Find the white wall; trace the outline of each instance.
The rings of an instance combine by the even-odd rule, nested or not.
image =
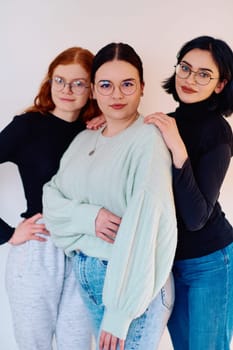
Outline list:
[[[15,114],[20,112],[31,103],[50,61],[62,50],[74,45],[86,47],[95,52],[104,45],[112,41],[122,41],[131,44],[142,57],[144,64],[146,86],[141,108],[141,112],[148,113],[154,111],[170,111],[174,109],[175,105],[171,97],[163,92],[160,86],[161,81],[172,73],[177,51],[184,42],[198,35],[212,35],[225,40],[233,47],[233,33],[232,22],[233,4],[232,0],[197,0],[192,2],[171,0],[118,0],[113,1],[105,0],[92,1],[84,0],[42,0],[38,1],[28,0],[7,0],[0,3],[0,44],[1,84],[0,103],[1,109],[0,130],[12,119]],[[0,186],[1,199],[0,204],[0,215],[5,218],[13,225],[17,223],[25,205],[20,180],[13,165],[5,164],[1,165]],[[4,268],[9,246],[5,245],[0,247],[0,349],[5,350],[16,350],[12,329],[9,308],[4,285]],[[233,215],[230,202],[233,195],[232,177],[233,169],[231,165],[221,196],[223,206],[231,222],[233,222]],[[167,333],[161,345],[162,350],[171,349]]]

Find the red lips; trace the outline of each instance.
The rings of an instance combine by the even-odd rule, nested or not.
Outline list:
[[[192,94],[192,93],[196,93],[196,91],[191,88],[190,88],[186,86],[181,86],[182,91],[185,93]]]
[[[124,108],[125,106],[125,104],[114,104],[110,106],[112,107],[111,108],[118,110]]]

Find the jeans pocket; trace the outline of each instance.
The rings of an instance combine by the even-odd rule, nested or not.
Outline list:
[[[174,286],[174,282],[172,274],[171,274],[168,279],[164,286],[161,289],[161,294],[162,304],[169,310],[171,310],[173,308],[175,296]]]
[[[106,268],[108,264],[108,262],[109,261],[105,260],[98,259],[99,264],[103,267]]]

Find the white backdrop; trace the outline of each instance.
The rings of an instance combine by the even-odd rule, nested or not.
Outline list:
[[[165,94],[160,86],[162,80],[172,74],[177,51],[184,42],[196,36],[203,35],[211,35],[227,41],[233,49],[233,26],[232,22],[233,0],[198,0],[191,2],[184,0],[142,0],[117,0],[113,1],[105,0],[92,1],[84,0],[7,0],[0,3],[0,36],[1,52],[0,56],[1,72],[0,87],[1,85],[0,101],[1,111],[0,130],[18,113],[31,104],[50,61],[61,51],[71,46],[82,46],[88,48],[95,53],[102,46],[112,41],[121,41],[126,42],[133,46],[142,58],[144,65],[146,87],[140,110],[145,114],[155,111],[169,112],[174,109],[175,105],[170,96]],[[20,180],[13,164],[5,164],[1,167],[0,178],[0,215],[14,226],[19,220],[19,214],[26,208]],[[12,328],[8,302],[4,285],[4,270],[9,246],[6,244],[0,247],[0,350],[16,350]],[[233,215],[231,201],[233,195],[232,180],[233,168],[231,163],[221,194],[221,202],[229,219],[233,224]],[[161,350],[172,350],[167,332],[162,341]]]

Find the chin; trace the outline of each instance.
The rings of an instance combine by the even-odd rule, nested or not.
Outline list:
[[[195,103],[200,101],[199,99],[195,98],[193,97],[195,96],[185,96],[181,95],[183,96],[179,96],[180,101],[184,103],[189,104]]]

